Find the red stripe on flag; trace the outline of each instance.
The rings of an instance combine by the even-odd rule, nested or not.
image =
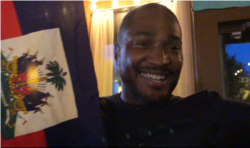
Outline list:
[[[11,1],[1,1],[1,40],[22,36],[21,28],[20,27],[16,13],[13,2]],[[21,136],[16,137],[12,139],[6,140],[5,141],[1,135],[1,146],[4,147],[47,147],[47,144],[45,136],[44,131],[40,131]]]
[[[1,40],[2,40],[15,37],[21,36],[22,34],[19,23],[17,17],[15,9],[12,1],[1,1]]]
[[[4,147],[47,147],[47,143],[45,137],[45,135],[43,131],[39,131],[37,132],[36,132],[29,134],[21,136],[16,137],[12,139],[7,140],[3,140],[3,138],[1,135],[1,146]]]

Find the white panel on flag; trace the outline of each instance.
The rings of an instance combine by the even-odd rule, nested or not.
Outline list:
[[[2,101],[4,108],[0,109],[7,115],[1,117],[6,123],[3,130],[7,130],[10,135],[12,130],[14,137],[42,130],[68,120],[73,119],[78,117],[70,74],[61,39],[60,30],[56,28],[31,33],[23,36],[1,41],[1,74],[2,82],[1,91]],[[6,134],[3,131],[2,134]]]

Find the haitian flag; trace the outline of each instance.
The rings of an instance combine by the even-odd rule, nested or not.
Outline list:
[[[99,107],[99,98],[87,31],[83,2],[59,1],[52,2],[48,1],[33,2],[1,1],[1,105],[1,142],[3,147],[35,147],[60,146],[67,147],[71,146],[84,147],[94,146],[99,147],[106,146],[103,128],[101,124],[101,115]]]

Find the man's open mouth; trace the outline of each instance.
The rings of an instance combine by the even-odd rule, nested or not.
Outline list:
[[[160,74],[155,74],[142,72],[141,71],[140,75],[145,78],[153,82],[160,83],[161,83],[165,82],[166,78],[166,75]]]

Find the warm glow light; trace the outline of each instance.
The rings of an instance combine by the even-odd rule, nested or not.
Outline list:
[[[99,0],[90,0],[91,2],[90,9],[93,11],[97,10],[96,9],[96,2]]]
[[[238,70],[237,73],[240,73],[240,70]]]
[[[122,86],[119,86],[118,88],[118,92],[119,94],[122,90]]]
[[[140,0],[134,0],[134,4],[137,5],[141,4],[140,3]]]
[[[112,6],[113,8],[117,8],[118,6],[118,1],[117,0],[113,0]]]
[[[237,76],[237,73],[235,73],[235,76]]]
[[[94,11],[97,9],[96,6],[96,1],[98,0],[92,0],[91,6],[91,10]]]
[[[244,71],[242,70],[241,68],[240,72]]]

